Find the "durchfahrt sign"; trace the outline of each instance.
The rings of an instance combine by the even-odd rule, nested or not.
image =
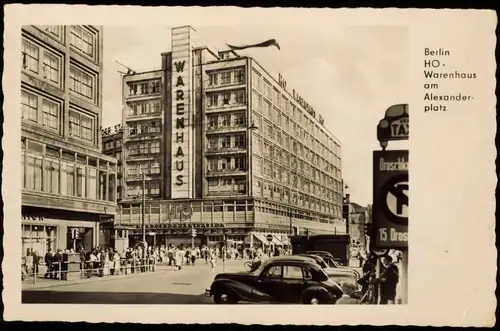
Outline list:
[[[374,151],[373,160],[373,178],[374,182],[373,189],[373,219],[375,238],[375,247],[380,248],[406,248],[408,243],[408,221],[409,193],[408,170],[409,154],[407,150],[391,150],[389,151]]]

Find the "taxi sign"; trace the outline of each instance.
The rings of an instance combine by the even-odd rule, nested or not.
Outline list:
[[[373,162],[374,160],[373,178],[374,182],[373,189],[373,219],[375,239],[375,247],[380,248],[406,248],[408,240],[408,218],[409,196],[408,161],[408,150],[391,150],[389,151],[374,151]]]
[[[377,126],[377,138],[380,142],[384,142],[398,140],[408,140],[409,134],[409,111],[408,104],[399,104],[391,106],[387,109],[384,117]]]

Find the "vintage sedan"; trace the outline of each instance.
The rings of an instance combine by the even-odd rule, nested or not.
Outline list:
[[[315,304],[334,304],[343,294],[339,285],[332,281],[320,266],[313,260],[307,257],[291,256],[270,258],[262,263],[257,270],[250,272],[226,273],[217,274],[210,288],[206,290],[206,296],[213,296],[215,304],[232,304],[240,301],[268,303]]]

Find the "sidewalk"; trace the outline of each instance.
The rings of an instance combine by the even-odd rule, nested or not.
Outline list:
[[[36,283],[33,283],[32,279],[23,281],[22,286],[22,290],[31,290],[72,285],[84,283],[97,282],[109,281],[118,279],[134,277],[138,277],[155,274],[159,272],[164,272],[176,270],[176,266],[162,265],[157,265],[154,272],[151,271],[147,272],[134,273],[115,275],[111,275],[102,277],[94,276],[90,278],[79,279],[64,281],[62,280],[60,281],[52,279],[48,279],[41,277],[36,279]]]
[[[22,290],[35,290],[40,289],[40,290],[49,288],[67,286],[84,283],[109,281],[126,278],[137,277],[142,277],[148,275],[153,275],[159,273],[171,271],[175,271],[177,267],[166,264],[161,264],[156,266],[156,271],[152,272],[134,273],[115,275],[111,276],[111,275],[102,277],[94,276],[90,278],[79,279],[64,281],[60,281],[52,279],[46,279],[42,277],[37,278],[35,285],[32,279],[23,281],[22,286]],[[225,272],[236,271],[242,271],[244,260],[230,260],[225,262]],[[217,266],[217,273],[223,272],[223,265],[222,260],[219,260]],[[206,268],[205,261],[200,259],[194,267],[202,266]],[[183,266],[183,270],[188,270],[192,266]]]

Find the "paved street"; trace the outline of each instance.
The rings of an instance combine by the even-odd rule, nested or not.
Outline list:
[[[185,266],[180,272],[166,269],[155,272],[113,278],[113,277],[102,278],[97,281],[86,281],[76,284],[63,284],[56,286],[36,288],[32,286],[23,286],[22,303],[62,303],[71,304],[78,303],[101,304],[212,304],[212,298],[204,297],[205,288],[209,286],[216,274],[225,271],[243,271],[244,260],[228,261],[223,267],[221,260],[213,273],[210,266],[203,261],[195,266]]]

